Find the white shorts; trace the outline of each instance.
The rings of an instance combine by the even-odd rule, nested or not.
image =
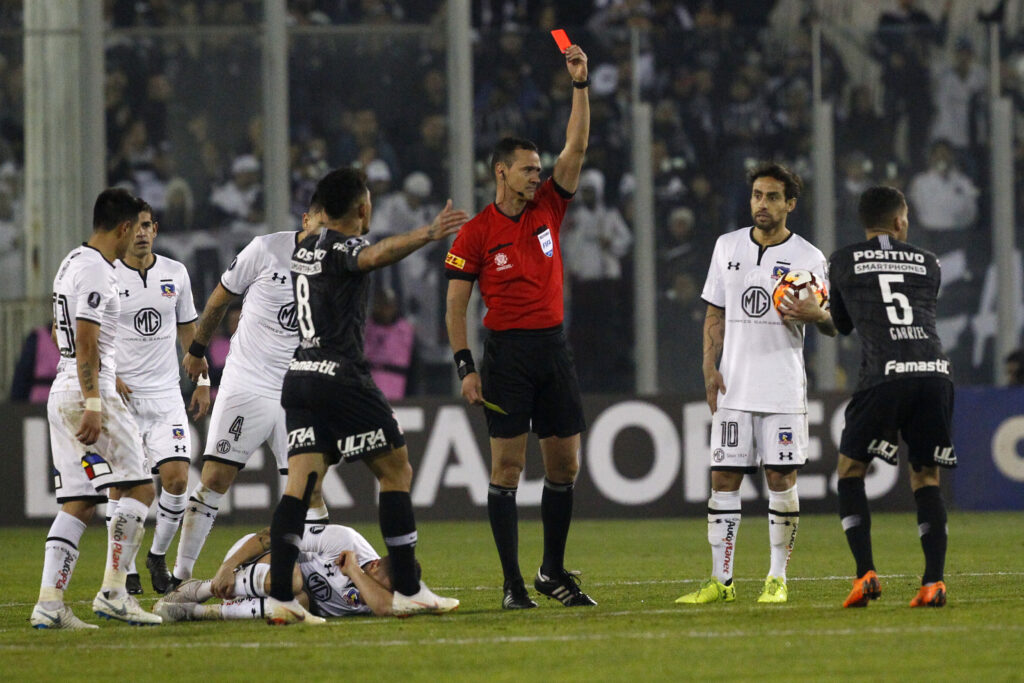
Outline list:
[[[270,398],[245,391],[238,391],[222,385],[218,392],[211,415],[203,461],[209,460],[235,465],[242,470],[254,451],[265,442],[269,443],[279,470],[282,474],[287,472],[287,434],[284,410],[278,398]]]
[[[171,396],[148,398],[131,397],[128,406],[140,430],[147,467],[156,475],[159,466],[166,462],[175,461],[190,462],[192,451],[191,436],[184,404],[179,393]]]
[[[103,491],[111,486],[128,487],[153,482],[146,469],[141,437],[136,423],[118,395],[102,395],[102,431],[96,443],[86,446],[75,437],[84,411],[84,401],[80,390],[50,392],[47,407],[57,502],[62,503],[74,500],[92,500],[105,503],[106,495]]]
[[[808,426],[806,414],[780,414],[758,413],[720,408],[712,417],[710,447],[712,470],[739,470],[749,473],[755,472],[759,466],[772,467],[799,468],[806,464],[808,444]]]

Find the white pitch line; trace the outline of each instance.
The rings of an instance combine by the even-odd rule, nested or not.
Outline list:
[[[644,640],[685,638],[708,640],[729,637],[838,637],[864,634],[863,628],[772,630],[769,634],[762,630],[706,630],[620,632],[605,634],[586,634],[502,636],[471,638],[392,639],[380,641],[374,640],[345,640],[346,648],[358,647],[379,648],[401,646],[412,646],[416,647],[446,645],[457,646],[470,646],[554,642],[606,641],[628,639]],[[191,642],[105,643],[83,642],[77,644],[61,643],[62,650],[70,648],[97,650],[123,650],[214,649],[267,649],[296,648],[309,649],[338,648],[336,641],[312,641],[304,639],[299,641],[274,641],[265,643],[239,642]],[[1024,626],[1008,625],[972,625],[938,626],[914,624],[905,626],[872,628],[871,634],[895,635],[929,633],[946,633],[988,631],[997,632],[1024,631]],[[53,642],[35,644],[0,644],[0,651],[53,650]]]

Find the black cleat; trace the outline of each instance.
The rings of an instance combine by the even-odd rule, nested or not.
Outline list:
[[[547,597],[558,600],[567,607],[578,606],[594,606],[598,604],[579,588],[579,577],[561,568],[560,573],[550,578],[538,570],[534,583],[536,590]]]
[[[143,593],[143,590],[139,573],[129,573],[126,578],[126,584],[125,588],[127,593],[131,595],[138,595]]]
[[[150,574],[153,588],[158,594],[166,594],[171,587],[171,576],[166,564],[166,559],[165,555],[159,555],[148,551],[146,561],[146,567]]]
[[[512,584],[506,583],[504,587],[504,594],[502,604],[502,609],[513,610],[517,610],[534,608],[538,606],[536,602],[531,599],[525,587],[523,580],[519,578],[518,582]]]
[[[173,592],[176,589],[185,581],[178,578],[171,573],[169,576],[167,590],[165,594]]]

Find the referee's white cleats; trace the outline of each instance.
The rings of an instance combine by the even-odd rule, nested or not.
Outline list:
[[[419,590],[415,595],[407,596],[397,591],[393,593],[392,615],[403,618],[419,614],[443,614],[456,610],[460,603],[458,599],[442,597],[435,594],[421,581]]]

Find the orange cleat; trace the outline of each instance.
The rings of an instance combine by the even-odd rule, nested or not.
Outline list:
[[[945,605],[947,596],[945,585],[943,581],[939,581],[921,586],[918,592],[908,605],[912,607],[941,607]]]
[[[853,587],[849,595],[843,603],[843,608],[858,607],[866,607],[870,600],[874,600],[879,598],[881,594],[880,582],[875,571],[871,570],[853,581]]]

